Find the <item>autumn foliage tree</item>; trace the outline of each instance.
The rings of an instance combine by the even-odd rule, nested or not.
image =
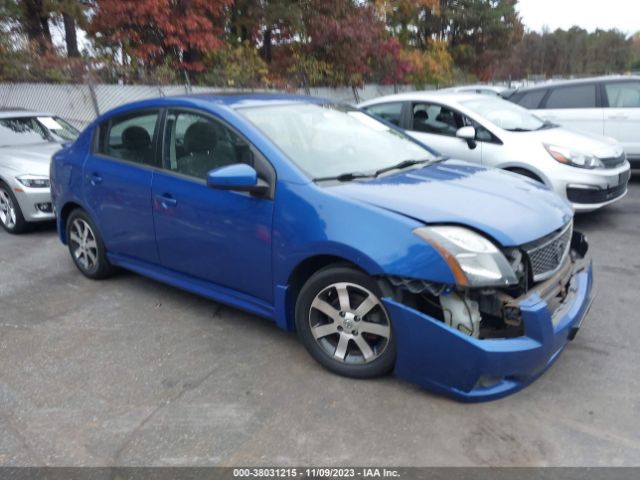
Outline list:
[[[87,29],[97,45],[121,56],[122,63],[130,65],[136,69],[142,67],[155,68],[166,64],[190,71],[202,71],[202,55],[222,47],[223,43],[224,24],[221,18],[233,0],[95,0],[95,12]]]

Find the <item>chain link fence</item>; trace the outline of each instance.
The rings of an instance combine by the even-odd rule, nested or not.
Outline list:
[[[238,92],[238,89],[226,89],[177,85],[168,86],[60,84],[30,83],[28,84],[0,84],[0,109],[18,108],[55,114],[65,119],[77,127],[81,129],[98,116],[122,104],[150,98],[198,93],[213,93]],[[355,103],[380,96],[415,89],[409,86],[366,85],[362,88],[313,88],[306,91],[302,89],[295,93],[304,95],[308,94],[346,103]]]

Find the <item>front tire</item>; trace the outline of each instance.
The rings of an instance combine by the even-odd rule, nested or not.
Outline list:
[[[391,320],[381,300],[383,294],[381,286],[373,279],[364,273],[349,266],[332,266],[321,270],[310,277],[301,290],[296,303],[295,316],[296,328],[300,339],[313,358],[330,371],[346,376],[357,378],[370,378],[384,375],[392,369],[395,362],[396,353],[395,340],[392,334]]]
[[[107,259],[105,246],[95,225],[88,215],[82,209],[76,209],[69,215],[66,225],[66,239],[70,254],[76,266],[81,272],[85,276],[92,279],[98,279],[105,278],[111,275],[114,269]]]
[[[15,234],[23,233],[27,230],[28,224],[25,220],[22,212],[15,196],[8,185],[3,182],[0,182],[0,224],[8,233]]]

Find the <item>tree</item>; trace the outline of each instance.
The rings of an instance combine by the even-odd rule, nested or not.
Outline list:
[[[515,6],[518,0],[441,0],[440,17],[440,24],[438,29],[435,33],[437,37],[448,42],[451,54],[458,67],[475,73],[480,79],[487,80],[491,78],[497,63],[509,56],[513,44],[517,43],[522,37],[524,29]]]
[[[310,8],[305,12],[305,35],[307,40],[304,44],[303,54],[330,66],[323,80],[327,85],[336,86],[341,85],[358,86],[368,79],[371,73],[371,60],[380,44],[385,38],[386,33],[384,24],[377,14],[373,6],[349,0],[310,0],[309,4]]]
[[[202,55],[222,47],[224,24],[222,17],[233,0],[95,0],[95,11],[88,27],[88,31],[98,46],[121,56],[122,63],[131,66],[136,72],[142,67],[154,68],[168,63],[172,68],[198,72],[203,68],[201,60]]]

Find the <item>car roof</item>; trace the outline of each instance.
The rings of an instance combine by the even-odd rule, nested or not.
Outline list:
[[[56,116],[49,112],[33,111],[16,108],[0,108],[0,119],[5,118],[22,118],[26,117],[47,116]]]
[[[615,82],[619,81],[640,80],[640,76],[632,75],[609,75],[605,76],[599,76],[576,79],[560,80],[551,80],[540,84],[519,88],[515,91],[518,92],[532,91],[546,89],[553,87],[562,86],[578,85],[580,84],[607,81],[611,81]]]
[[[467,85],[459,85],[445,88],[437,91],[459,92],[469,90],[487,90],[492,91],[497,93],[502,92],[509,89],[509,87],[501,85],[475,84],[471,84]]]
[[[338,102],[320,97],[274,93],[231,93],[205,92],[204,93],[170,96],[149,98],[119,105],[97,117],[95,122],[99,123],[115,115],[126,114],[139,109],[190,106],[198,108],[206,108],[206,104],[212,104],[225,106],[234,109],[275,105],[283,105],[295,103],[334,104]]]
[[[476,99],[482,97],[492,98],[492,97],[471,92],[455,92],[448,90],[434,91],[413,91],[379,97],[368,101],[363,102],[358,106],[366,106],[371,104],[384,103],[398,101],[427,101],[451,103],[460,103],[469,100]]]
[[[324,103],[337,103],[334,101],[320,97],[300,95],[266,92],[251,93],[233,92],[224,93],[213,92],[209,93],[205,93],[182,95],[166,98],[187,99],[195,99],[225,105],[232,108],[240,108],[256,106],[263,106],[268,104],[301,103],[313,103],[317,104]]]

